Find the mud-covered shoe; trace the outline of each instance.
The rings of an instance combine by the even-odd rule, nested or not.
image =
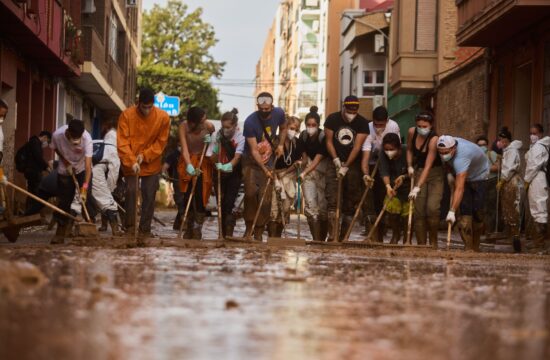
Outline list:
[[[113,237],[114,236],[121,236],[121,231],[120,233],[118,221],[116,218],[111,220],[110,219],[109,223],[111,227]]]
[[[57,245],[64,244],[67,226],[58,224],[57,227],[55,235],[51,238],[50,243],[52,245]]]
[[[261,227],[255,227],[254,230],[254,240],[262,242],[263,240],[263,236],[264,228],[263,226]]]

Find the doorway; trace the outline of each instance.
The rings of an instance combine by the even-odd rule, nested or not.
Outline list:
[[[529,148],[530,140],[529,142],[530,136],[529,132],[531,120],[532,88],[532,76],[533,66],[531,62],[516,67],[514,71],[514,90],[513,123],[513,127],[512,129],[514,138],[522,141],[524,150]]]

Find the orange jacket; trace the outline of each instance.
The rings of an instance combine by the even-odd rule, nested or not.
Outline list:
[[[161,157],[166,146],[168,140],[170,128],[170,120],[168,114],[164,111],[157,108],[153,107],[147,118],[143,118],[137,111],[137,106],[132,106],[124,111],[119,118],[118,125],[117,138],[118,154],[120,158],[122,171],[125,176],[134,175],[132,167],[136,162],[136,156],[143,153],[140,176],[148,176],[160,173],[162,164]]]
[[[201,166],[202,176],[202,198],[203,206],[206,206],[207,203],[211,194],[213,181],[213,163],[209,157],[204,157],[203,162]],[[180,191],[185,194],[187,192],[189,184],[193,182],[194,177],[189,176],[186,171],[186,164],[181,155],[177,168],[179,177],[179,181]],[[201,154],[191,154],[191,163],[196,169],[200,161]],[[198,194],[193,195],[197,196]]]

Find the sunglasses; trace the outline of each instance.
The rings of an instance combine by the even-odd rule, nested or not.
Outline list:
[[[265,105],[263,104],[271,105],[273,103],[273,99],[270,97],[267,96],[257,97],[257,103],[260,105]]]
[[[428,114],[420,114],[416,116],[416,120],[420,120],[433,121],[433,116]]]

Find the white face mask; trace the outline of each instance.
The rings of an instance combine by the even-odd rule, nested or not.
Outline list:
[[[316,127],[309,127],[306,129],[309,136],[313,136],[317,134],[318,130],[318,128]]]
[[[83,139],[80,138],[78,139],[71,139],[71,143],[73,146],[77,146],[81,144],[81,140]]]
[[[3,124],[3,123],[5,119],[5,117],[0,117],[0,125]]]
[[[537,135],[530,135],[530,138],[531,144],[535,144],[539,139],[539,136]]]
[[[385,151],[385,153],[390,160],[391,160],[396,157],[397,153],[397,150],[394,150],[390,151]]]
[[[223,131],[223,135],[226,137],[232,137],[234,133],[234,129],[230,128],[232,129],[225,129],[224,127]]]
[[[385,128],[375,128],[375,131],[377,135],[381,135],[385,130]]]
[[[296,131],[294,130],[288,130],[287,133],[288,138],[292,140],[293,139],[294,139],[296,135]]]
[[[426,136],[431,132],[431,128],[425,128],[417,127],[417,131],[419,135],[424,136]]]
[[[357,114],[353,114],[345,113],[345,116],[348,122],[352,122],[357,116]]]
[[[47,148],[49,144],[48,145],[48,141],[43,141],[42,144],[42,148]]]

